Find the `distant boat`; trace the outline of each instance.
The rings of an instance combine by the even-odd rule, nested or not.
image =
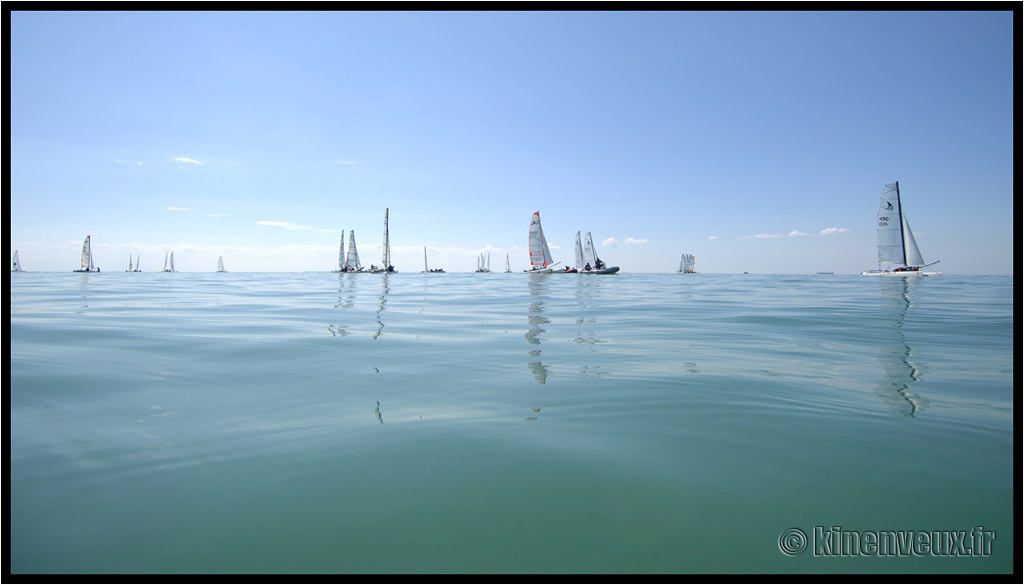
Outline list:
[[[18,251],[15,251],[14,254],[12,266],[12,271],[23,271],[20,263]]]
[[[512,272],[510,268],[509,260],[509,256],[510,255],[506,254],[506,268],[505,273],[510,273]]]
[[[619,270],[618,266],[608,267],[597,255],[590,231],[586,234],[581,247],[580,232],[577,232],[576,239],[576,247],[577,267],[579,274],[616,274]]]
[[[481,253],[478,259],[478,266],[475,272],[480,273],[487,273],[491,272],[490,267],[490,256],[488,253],[485,258],[485,254]]]
[[[341,233],[339,248],[338,264],[336,269],[332,270],[332,272],[345,272],[345,250],[344,246],[345,232],[343,229]]]
[[[535,212],[532,217],[529,232],[529,253],[531,268],[523,272],[528,273],[552,273],[556,271],[552,267],[557,263],[553,261],[541,224],[539,212]]]
[[[445,271],[440,268],[431,270],[428,266],[427,259],[427,250],[424,246],[424,269],[423,273],[445,273]]]
[[[386,272],[397,272],[391,262],[388,223],[388,215],[389,211],[387,208],[385,214],[382,260],[382,265],[379,267],[371,266],[370,272],[377,272],[381,273]]]
[[[364,270],[361,266],[356,246],[354,230],[349,231],[349,242],[343,269],[344,272],[363,272]]]
[[[129,264],[128,269],[124,272],[142,272],[138,269],[138,265],[137,262],[135,266],[133,269],[133,264],[131,256],[129,254]]]
[[[169,254],[169,264],[168,261],[168,256],[165,252],[165,266],[162,272],[176,272],[174,265],[174,253],[172,250]]]
[[[218,259],[218,264],[216,272],[227,272],[224,267],[223,261],[223,257],[221,255]]]
[[[100,272],[99,268],[95,266],[91,250],[91,236],[86,236],[83,244],[81,258],[81,268],[77,270],[73,272]]]
[[[835,274],[831,271],[817,271],[816,274],[819,275],[832,275]]]
[[[882,193],[877,215],[877,241],[879,270],[862,271],[861,275],[898,276],[914,275],[929,276],[940,276],[942,272],[929,272],[919,270],[939,262],[925,263],[902,208],[899,186],[898,182],[886,185]]]
[[[682,273],[692,274],[696,274],[695,265],[695,258],[692,254],[688,254],[684,253],[681,258],[680,266],[677,272]]]

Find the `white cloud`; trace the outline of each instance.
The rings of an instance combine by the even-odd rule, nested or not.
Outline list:
[[[170,206],[165,208],[165,210],[174,211],[190,211],[190,209],[188,208],[177,207],[173,206]]]
[[[761,239],[779,238],[783,237],[779,234],[763,233],[749,236],[740,236],[740,239],[748,239],[752,238]]]
[[[608,238],[603,241],[602,240],[602,245],[605,246],[617,246],[619,242],[614,238],[612,237],[613,238]]]
[[[289,230],[301,230],[327,232],[335,232],[338,231],[324,228],[320,228],[313,226],[295,224],[291,222],[273,221],[257,221],[256,224],[277,227],[282,227]]]
[[[204,165],[204,162],[189,158],[185,157],[174,157],[173,160],[178,162],[187,163],[198,165]]]
[[[788,237],[801,236],[807,236],[812,235],[806,233],[800,232],[796,230],[794,230],[787,234]]]
[[[838,228],[832,227],[834,228],[828,228],[821,230],[820,235],[830,235],[836,233],[849,232],[848,228]]]
[[[647,244],[648,240],[640,238],[627,237],[623,244],[628,245],[638,245]]]
[[[139,161],[129,161],[121,159],[115,159],[114,162],[120,164],[122,164],[143,165],[143,162]]]
[[[713,235],[708,237],[709,240],[716,240],[720,238],[718,237]]]
[[[356,161],[352,160],[335,160],[333,161],[329,161],[330,166],[331,165],[353,165],[357,164]]]

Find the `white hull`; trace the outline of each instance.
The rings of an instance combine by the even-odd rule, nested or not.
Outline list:
[[[942,276],[943,272],[921,271],[865,271],[860,273],[863,276]]]
[[[619,267],[615,266],[597,270],[589,270],[591,271],[583,270],[579,270],[578,273],[581,274],[614,274],[619,271]]]

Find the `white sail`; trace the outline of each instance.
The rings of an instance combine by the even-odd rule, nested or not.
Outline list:
[[[345,234],[345,230],[342,230],[340,238],[339,251],[338,263],[336,272],[343,272],[345,269],[345,253],[344,244]]]
[[[684,253],[681,257],[680,265],[678,271],[678,272],[683,273],[695,273],[695,258],[693,255]]]
[[[18,251],[15,250],[13,260],[12,271],[23,271],[20,263]]]
[[[94,264],[91,252],[91,236],[87,236],[83,244],[81,263],[81,267],[83,271],[94,271]]]
[[[382,268],[386,271],[391,271],[390,251],[390,247],[388,225],[388,221],[389,209],[386,208],[385,216],[382,261]]]
[[[583,243],[583,252],[584,262],[589,264],[592,269],[597,269],[599,260],[596,254],[596,250],[593,243],[592,237],[590,232],[588,232]]]
[[[583,270],[585,262],[583,250],[581,240],[581,236],[579,231],[577,231],[575,241],[575,258],[576,266],[577,270]]]
[[[507,255],[506,253],[506,273],[510,273],[512,272],[510,268],[509,257],[508,253]]]
[[[217,273],[218,272],[227,272],[224,267],[223,261],[223,257],[221,255],[218,259]]]
[[[427,260],[427,250],[425,246],[424,247],[424,272],[429,272],[429,271]]]
[[[920,266],[926,264],[922,256],[912,232],[909,223],[905,214],[903,215],[904,226],[904,245],[906,262],[908,266]]]
[[[174,261],[174,253],[173,250],[170,254],[170,270],[171,272],[175,272]]]
[[[165,272],[169,272],[168,266],[169,252],[165,252],[165,265],[163,271]]]
[[[904,250],[904,240],[901,204],[898,183],[887,184],[882,194],[877,215],[877,236],[878,260],[880,269],[884,271],[890,271],[896,268],[907,266]]]
[[[535,212],[532,217],[530,225],[529,238],[529,250],[530,262],[532,269],[546,268],[553,264],[552,258],[550,252],[541,224],[539,212]]]
[[[354,230],[349,232],[349,243],[344,268],[345,271],[360,271],[361,269],[360,263],[355,241]]]

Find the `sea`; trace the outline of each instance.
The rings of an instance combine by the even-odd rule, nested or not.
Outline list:
[[[9,563],[11,574],[501,574],[1008,574],[1015,566],[1014,290],[1012,276],[864,277],[857,275],[409,273],[69,273],[11,273],[9,283]]]

